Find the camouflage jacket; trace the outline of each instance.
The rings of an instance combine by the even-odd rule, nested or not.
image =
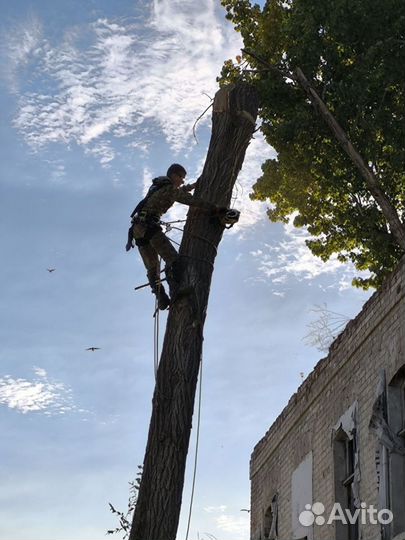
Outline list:
[[[131,215],[133,217],[142,213],[148,216],[160,218],[164,214],[165,214],[174,203],[177,202],[190,206],[194,206],[207,210],[212,210],[216,208],[214,204],[205,201],[190,194],[186,187],[176,188],[172,183],[169,178],[164,175],[153,180],[150,188],[145,198],[140,202]]]

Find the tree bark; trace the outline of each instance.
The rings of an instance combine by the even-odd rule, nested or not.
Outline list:
[[[152,413],[140,487],[129,540],[175,540],[180,513],[186,461],[188,451],[197,382],[202,353],[203,331],[215,258],[224,228],[219,221],[191,206],[179,251],[184,269],[179,289],[189,293],[179,297],[170,308],[153,399]],[[213,106],[212,133],[205,166],[196,189],[196,196],[220,206],[229,206],[234,184],[242,166],[246,150],[254,130],[258,107],[258,97],[255,89],[243,82],[220,89],[216,94]]]

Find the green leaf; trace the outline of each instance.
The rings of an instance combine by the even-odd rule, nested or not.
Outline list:
[[[230,19],[243,38],[245,48],[252,50],[267,63],[284,70],[302,69],[366,163],[370,164],[383,190],[403,222],[405,218],[405,86],[403,82],[403,67],[405,63],[405,21],[402,0],[336,0],[332,3],[321,0],[268,0],[263,10],[245,0],[222,0]],[[297,85],[272,72],[264,70],[260,62],[245,55],[252,67],[260,71],[254,74],[243,73],[243,68],[230,62],[224,64],[221,83],[243,77],[257,86],[261,99],[262,131],[268,143],[277,151],[278,158],[263,163],[263,173],[253,186],[252,198],[272,202],[268,215],[272,221],[286,222],[293,211],[298,213],[293,223],[298,227],[306,226],[315,239],[308,242],[308,249],[325,261],[335,253],[341,261],[352,261],[359,270],[370,270],[370,279],[355,278],[353,285],[365,288],[378,286],[396,265],[403,252],[392,237],[385,217],[369,192],[365,181],[339,145],[321,117],[313,109],[304,91]]]

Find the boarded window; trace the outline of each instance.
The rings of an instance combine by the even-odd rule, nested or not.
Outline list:
[[[295,540],[306,538],[312,540],[313,536],[313,527],[304,526],[300,523],[299,518],[300,514],[304,511],[307,504],[312,505],[312,452],[310,452],[295,470],[292,475],[291,484],[292,525],[292,538]]]

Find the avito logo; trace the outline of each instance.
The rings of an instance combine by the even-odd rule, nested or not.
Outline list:
[[[315,524],[321,526],[325,524],[329,525],[339,520],[344,525],[354,524],[359,521],[362,524],[380,524],[385,525],[393,522],[393,513],[388,509],[383,509],[379,510],[372,505],[368,506],[365,502],[361,503],[360,508],[355,509],[353,512],[348,509],[343,509],[339,503],[334,503],[331,511],[328,517],[324,517],[325,509],[324,503],[319,502],[305,505],[305,510],[300,513],[299,518],[300,524],[307,527]]]

